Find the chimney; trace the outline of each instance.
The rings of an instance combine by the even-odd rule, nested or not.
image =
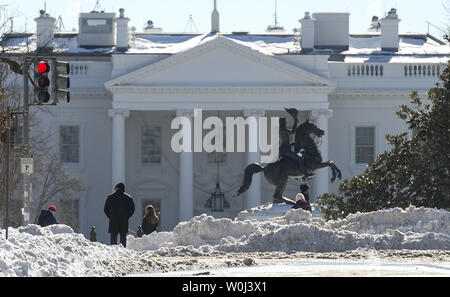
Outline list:
[[[314,48],[321,49],[328,49],[347,50],[349,47],[349,13],[341,13],[338,12],[334,13],[313,13],[312,16],[315,19],[314,24]]]
[[[128,23],[130,19],[125,17],[124,14],[125,9],[121,8],[119,10],[120,13],[119,18],[116,19],[117,27],[116,47],[120,50],[125,51],[127,50],[129,46],[128,44],[129,36]]]
[[[117,19],[115,13],[111,13],[99,12],[94,11],[89,13],[80,13],[79,18],[79,31],[78,38],[79,46],[83,48],[113,47],[115,45],[116,33],[116,25],[115,23]]]
[[[148,20],[147,22],[147,26],[144,28],[144,32],[147,33],[162,33],[163,31],[163,29],[161,28],[157,28],[154,26],[154,22],[152,20]]]
[[[220,18],[219,13],[217,9],[217,0],[214,0],[214,9],[212,13],[211,34],[212,33],[216,33],[220,32]]]
[[[44,48],[48,49],[53,47],[53,42],[55,25],[56,19],[52,17],[44,10],[40,10],[40,16],[37,18],[35,18],[36,24],[37,46],[38,49]]]
[[[398,18],[397,11],[394,7],[388,13],[386,17],[380,20],[381,32],[381,47],[383,51],[394,51],[394,52],[398,51],[399,41],[399,25],[400,19]]]
[[[314,25],[315,20],[311,17],[309,12],[305,12],[305,15],[303,19],[299,20],[301,24],[301,51],[304,52],[308,52],[313,50],[314,46],[314,36],[315,32],[314,28],[315,24]]]

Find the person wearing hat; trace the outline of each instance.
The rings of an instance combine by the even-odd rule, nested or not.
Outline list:
[[[128,222],[130,217],[134,214],[135,210],[135,205],[131,196],[127,193],[125,193],[125,185],[122,183],[120,183],[115,186],[115,193],[108,196],[104,206],[104,212],[109,220],[109,224],[108,231],[111,236],[111,245],[117,245],[117,239],[119,233],[120,235],[120,243],[126,248],[126,238],[128,231]]]
[[[36,223],[42,227],[45,227],[51,225],[58,224],[54,216],[54,214],[56,211],[56,207],[52,205],[52,206],[49,207],[48,210],[42,210],[38,219],[38,223]]]
[[[302,208],[300,209],[306,210],[312,212],[311,208],[309,204],[306,200],[304,195],[302,193],[298,193],[296,196],[296,202],[292,208],[293,209],[297,209]]]

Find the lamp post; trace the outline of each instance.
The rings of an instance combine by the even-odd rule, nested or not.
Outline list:
[[[215,192],[214,191],[211,195],[211,210],[214,212],[223,212],[224,210],[224,193],[221,191],[219,181],[217,180]]]

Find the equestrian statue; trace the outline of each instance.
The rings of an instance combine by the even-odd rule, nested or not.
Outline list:
[[[239,196],[248,190],[251,184],[253,175],[257,173],[263,172],[266,179],[269,183],[276,186],[276,189],[273,198],[273,203],[281,203],[296,204],[293,200],[282,196],[289,178],[308,180],[314,176],[313,172],[318,169],[326,167],[330,167],[332,174],[331,182],[334,182],[337,176],[341,180],[342,174],[338,167],[331,161],[322,162],[322,157],[316,143],[315,138],[319,139],[324,135],[324,131],[312,123],[308,120],[297,127],[298,123],[298,109],[285,109],[294,119],[294,123],[292,129],[288,129],[286,123],[286,118],[280,118],[279,123],[279,139],[280,143],[279,158],[276,162],[263,166],[257,163],[253,163],[247,166],[245,170],[243,183],[235,196]],[[291,143],[291,135],[293,135],[295,140]]]

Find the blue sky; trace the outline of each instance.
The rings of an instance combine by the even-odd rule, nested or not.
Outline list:
[[[291,33],[293,28],[299,27],[298,20],[303,17],[305,11],[314,12],[350,12],[350,33],[358,33],[365,32],[373,15],[383,16],[392,7],[397,8],[400,19],[400,33],[411,32],[425,33],[428,29],[426,20],[439,27],[444,28],[450,25],[449,15],[450,11],[446,11],[445,6],[450,7],[450,0],[308,0],[277,0],[277,8],[278,22]],[[100,5],[105,11],[118,13],[119,8],[125,8],[125,15],[131,19],[130,26],[136,27],[137,31],[141,31],[148,20],[153,20],[156,27],[162,27],[165,32],[184,32],[191,14],[199,32],[206,32],[210,30],[210,18],[214,0],[100,0]],[[14,24],[14,30],[23,31],[26,25],[28,30],[35,30],[34,18],[38,16],[40,10],[46,1],[47,12],[56,18],[62,17],[64,25],[67,30],[74,28],[78,31],[78,22],[77,18],[79,12],[88,12],[94,9],[97,0],[0,0],[0,4],[7,4],[8,12],[15,15]],[[239,30],[244,30],[252,32],[263,32],[267,26],[274,23],[275,0],[217,0],[221,19],[221,32],[228,32]],[[430,32],[436,35],[437,31],[432,26]]]

